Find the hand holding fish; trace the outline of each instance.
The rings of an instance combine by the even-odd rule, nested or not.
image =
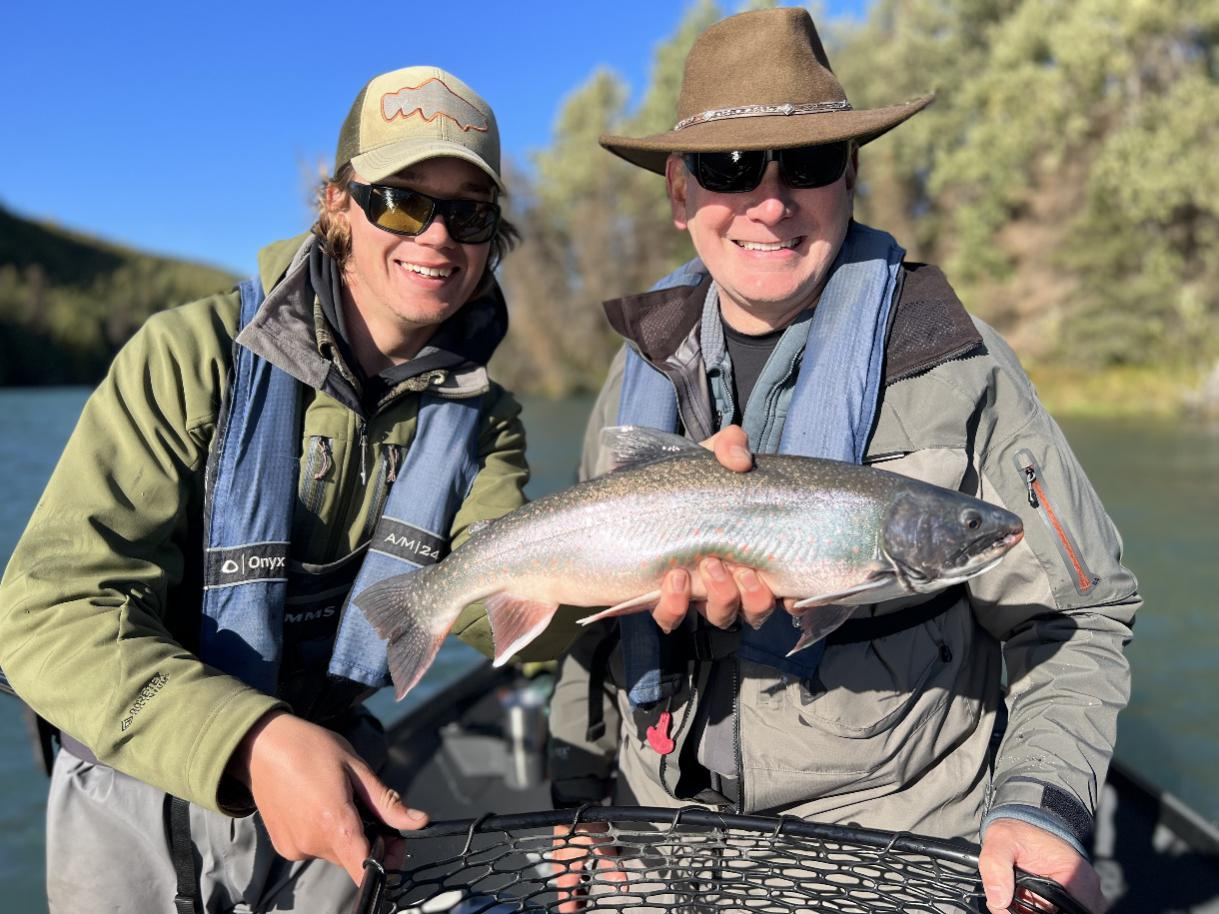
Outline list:
[[[730,629],[739,619],[754,628],[760,626],[775,608],[775,597],[755,569],[726,563],[715,557],[702,559],[697,568],[705,598],[696,600],[693,596],[694,583],[691,574],[681,567],[666,574],[661,586],[660,597],[651,615],[661,629],[670,634],[679,627],[692,606],[713,625],[722,629]]]
[[[730,425],[701,442],[701,446],[713,452],[720,463],[725,467],[736,472],[746,472],[754,467],[754,458],[748,448],[748,437],[739,425]]]
[[[700,601],[694,601],[692,576],[685,568],[675,568],[666,574],[660,589],[660,598],[652,612],[653,619],[663,631],[672,632],[681,624],[692,604],[711,624],[723,629],[731,628],[738,619],[755,628],[761,625],[770,614],[775,604],[775,597],[754,569],[741,566],[730,566],[716,557],[707,557],[700,562],[697,569],[706,598]],[[754,460],[748,449],[748,440],[741,426],[730,425],[700,444],[712,451],[722,466],[736,472],[747,472],[753,468]]]

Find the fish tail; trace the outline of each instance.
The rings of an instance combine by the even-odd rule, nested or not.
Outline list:
[[[402,699],[420,680],[432,664],[444,640],[465,604],[461,599],[445,599],[444,573],[440,565],[433,565],[384,580],[365,590],[353,601],[376,631],[387,643],[387,661],[397,700]]]

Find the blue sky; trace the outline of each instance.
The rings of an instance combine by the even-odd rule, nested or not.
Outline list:
[[[218,0],[208,3],[44,1],[13,6],[5,15],[4,53],[0,57],[0,115],[5,141],[0,144],[0,204],[22,215],[45,219],[146,250],[208,262],[243,273],[252,272],[258,247],[306,229],[312,220],[307,201],[320,164],[331,162],[339,124],[361,86],[372,75],[402,66],[431,63],[452,71],[481,93],[497,112],[505,154],[523,164],[532,150],[546,147],[562,100],[600,65],[614,69],[638,94],[646,84],[654,47],[672,34],[693,0],[617,0],[609,4],[569,2],[418,2],[325,4]],[[822,5],[828,14],[861,16],[869,0],[833,0]],[[735,0],[719,0],[728,13],[739,8]]]

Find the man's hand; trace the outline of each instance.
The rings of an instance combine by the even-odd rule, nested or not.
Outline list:
[[[763,623],[775,606],[775,597],[754,569],[741,566],[730,565],[717,558],[707,557],[700,562],[698,570],[707,598],[694,604],[697,609],[711,624],[724,629],[730,628],[738,619],[755,628]],[[692,582],[688,571],[678,568],[667,573],[662,583],[662,595],[652,614],[655,621],[666,633],[675,630],[686,616],[691,604]],[[723,466],[736,472],[746,472],[753,468],[753,457],[748,448],[748,438],[739,426],[730,425],[701,443],[712,452]]]
[[[361,817],[361,809],[393,829],[417,829],[428,822],[424,813],[406,808],[396,791],[384,785],[345,740],[330,731],[280,710],[266,714],[251,728],[229,762],[228,773],[248,788],[278,854],[292,861],[319,857],[343,867],[358,885],[363,878],[363,863],[371,850]]]
[[[728,469],[738,472],[745,472],[753,468],[754,459],[748,448],[748,439],[741,426],[731,425],[726,427],[701,443],[701,446],[713,451],[718,461]]]
[[[587,906],[587,893],[583,886],[595,871],[600,871],[600,878],[609,881],[624,881],[627,875],[617,868],[617,849],[605,834],[609,827],[604,823],[581,823],[575,826],[560,825],[554,826],[555,847],[548,858],[554,863],[555,873],[551,881],[559,896],[558,914],[574,914]]]
[[[1089,863],[1069,844],[1056,836],[1025,822],[1014,819],[996,819],[987,827],[979,858],[979,867],[988,908],[994,914],[1007,914],[1013,901],[1014,887],[1014,868],[1057,881],[1093,914],[1102,914],[1108,907],[1100,888],[1098,875]]]

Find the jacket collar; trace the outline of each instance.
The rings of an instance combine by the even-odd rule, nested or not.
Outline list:
[[[944,362],[963,357],[983,347],[982,339],[962,303],[939,268],[931,265],[906,262],[902,268],[902,284],[886,340],[885,385],[891,384],[923,373]],[[710,277],[696,287],[675,287],[606,301],[603,305],[612,328],[635,346],[648,361],[657,366],[664,366],[682,344],[697,329]]]
[[[983,340],[968,312],[940,269],[933,265],[907,262],[903,266],[902,287],[886,341],[885,384],[889,385],[924,373],[943,363],[986,351]]]
[[[310,281],[309,255],[318,239],[311,234],[293,240],[294,248],[283,241],[260,252],[260,279],[268,295],[257,313],[237,337],[237,342],[314,389],[322,390],[361,413],[350,369],[343,365],[330,330],[316,305],[316,297]],[[404,393],[427,390],[444,397],[469,397],[485,392],[490,384],[485,365],[507,332],[508,320],[506,304],[497,285],[489,293],[465,305],[439,329],[427,346],[406,365],[380,407]]]
[[[603,306],[610,324],[616,332],[635,345],[646,359],[655,365],[663,365],[699,325],[705,300],[711,279],[708,275],[697,287],[676,286],[642,294],[615,299],[605,302]]]

